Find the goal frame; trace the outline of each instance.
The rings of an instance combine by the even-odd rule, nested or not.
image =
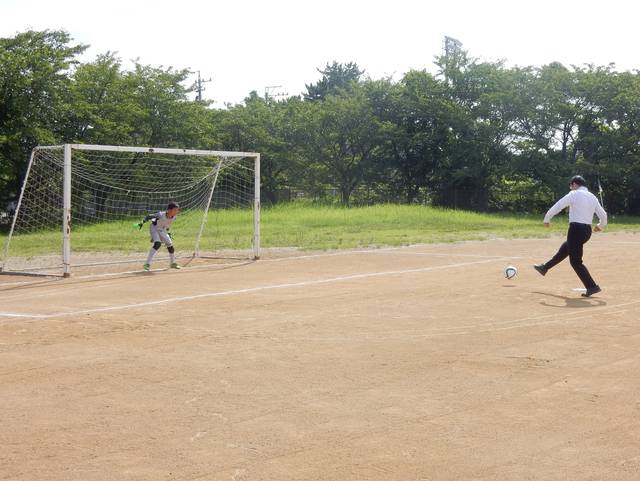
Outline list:
[[[254,158],[253,230],[253,260],[260,259],[260,229],[261,225],[260,216],[261,207],[260,202],[260,153],[208,150],[183,149],[152,147],[142,147],[84,144],[61,144],[63,145],[37,146],[32,150],[22,187],[9,232],[4,248],[0,266],[0,273],[12,273],[19,274],[20,272],[5,271],[5,266],[11,242],[34,160],[35,154],[38,150],[62,150],[64,155],[63,168],[63,213],[62,234],[63,238],[62,255],[63,277],[71,277],[72,217],[71,199],[72,181],[72,167],[73,151],[98,151],[161,154],[193,156],[205,156],[231,158]],[[204,230],[213,196],[221,164],[219,162],[197,237],[193,257],[200,257],[199,245]]]

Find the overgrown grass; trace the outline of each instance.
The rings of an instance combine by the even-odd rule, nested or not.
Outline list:
[[[556,218],[551,229],[543,229],[541,215],[520,215],[486,214],[419,206],[390,204],[355,208],[346,208],[335,206],[319,206],[302,203],[289,203],[263,209],[261,243],[263,247],[294,247],[310,250],[349,248],[367,246],[386,246],[495,238],[539,238],[566,231],[567,217]],[[75,252],[144,251],[149,247],[147,227],[142,233],[132,228],[133,219],[124,221],[110,222],[75,228],[73,232],[73,248]],[[250,247],[253,223],[251,210],[229,210],[210,213],[202,245],[202,250],[221,249],[245,249]],[[56,230],[23,235],[12,247],[12,255],[27,256],[60,251],[61,235]],[[194,213],[181,215],[174,226],[176,247],[184,250],[191,247],[199,229],[200,214]],[[640,217],[611,217],[609,231],[628,230],[640,231]],[[0,236],[0,243],[4,244],[5,236]]]

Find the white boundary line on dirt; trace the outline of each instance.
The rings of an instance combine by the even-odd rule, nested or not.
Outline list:
[[[152,301],[95,308],[61,312],[50,314],[36,314],[5,312],[0,312],[0,318],[20,318],[47,319],[94,313],[141,308],[199,299],[259,292],[269,290],[292,288],[319,285],[360,279],[417,273],[488,263],[511,258],[498,258],[469,262],[402,270],[376,272],[341,276],[298,282],[270,285],[241,289],[213,292],[169,298]]]
[[[49,278],[50,282],[66,282],[71,283],[75,280],[97,279],[111,277],[126,277],[136,274],[141,276],[149,274],[140,269],[139,268],[138,270],[114,272],[97,274],[91,274],[80,276],[73,276],[70,278],[65,279],[61,277],[54,277],[52,276]],[[198,266],[183,267],[184,271],[182,272],[187,272],[197,269],[202,269],[221,270],[224,268],[243,265],[253,262],[251,259],[243,262],[216,264],[210,264]],[[5,286],[34,285],[40,283],[44,284],[44,281],[40,280],[41,281],[23,281],[0,283],[0,288]],[[150,270],[150,272],[166,272],[172,270],[169,268],[159,268]]]
[[[445,337],[469,335],[474,335],[525,328],[532,328],[552,324],[574,322],[582,322],[608,308],[614,308],[627,305],[622,304],[614,306],[603,306],[586,312],[577,312],[538,316],[509,320],[504,323],[515,323],[510,325],[484,325],[480,324],[445,330],[436,328],[428,332],[415,332],[417,333],[383,335],[379,334],[358,336],[359,335],[325,337],[319,336],[295,336],[289,337],[267,336],[271,340],[285,342],[340,342],[351,343],[355,342],[366,343],[378,342],[387,343],[391,341],[404,342]],[[628,312],[628,309],[607,312],[608,316]],[[640,301],[631,301],[636,304]],[[547,320],[543,319],[553,317]]]
[[[393,251],[407,250],[412,248],[432,246],[428,244],[414,244],[416,245],[379,248],[353,250],[316,254],[277,258],[273,259],[263,259],[258,262],[280,262],[290,260],[306,259],[320,257],[327,257],[340,256],[352,254],[381,254]],[[504,260],[511,259],[519,259],[519,256],[491,256],[479,254],[465,254],[447,253],[425,252],[395,252],[397,253],[411,255],[426,255],[446,257],[468,257],[490,259],[500,259]]]
[[[43,284],[47,281],[43,281],[43,279],[38,279],[40,280],[26,281],[22,281],[10,282],[0,283],[0,288],[5,287],[10,287],[24,285],[36,285],[40,283]]]
[[[336,252],[304,255],[278,258],[268,259],[261,259],[257,262],[261,263],[274,262],[280,262],[290,260],[299,260],[326,257],[342,256],[352,254],[380,254],[417,247],[428,246],[428,244],[415,244],[417,245],[390,247],[342,251]],[[423,252],[399,252],[397,253],[408,255],[444,257],[465,257],[485,259],[498,259],[507,260],[520,259],[523,257],[515,256],[496,256],[476,254],[466,254]],[[90,274],[82,276],[73,276],[70,280],[81,280],[123,276],[138,274],[142,274],[142,270],[136,270],[97,274]],[[210,269],[223,268],[244,265],[253,262],[252,260],[223,264],[209,264],[197,266],[184,267],[184,272],[188,272],[196,269]],[[37,281],[19,281],[13,282],[0,283],[0,289],[4,286],[17,286],[22,285],[37,284]],[[152,272],[164,272],[170,270],[169,269],[153,269]],[[51,281],[70,281],[59,278],[52,278]]]
[[[474,258],[497,259],[505,260],[510,259],[520,259],[523,257],[517,256],[505,256],[491,255],[469,254],[438,253],[432,252],[397,252],[397,254],[407,255],[424,256],[447,257],[467,257]],[[371,251],[372,254],[380,253],[384,253],[382,252]]]

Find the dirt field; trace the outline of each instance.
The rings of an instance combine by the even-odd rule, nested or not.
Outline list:
[[[604,291],[595,298],[581,299],[578,280],[567,261],[542,278],[530,265],[550,258],[562,239],[493,241],[315,254],[293,253],[288,257],[227,266],[199,265],[172,272],[50,280],[0,276],[0,479],[28,481],[301,480],[459,481],[486,480],[523,481],[640,480],[640,274],[640,234],[596,234],[586,248],[585,261]],[[513,281],[502,278],[502,269],[511,263],[520,269]]]

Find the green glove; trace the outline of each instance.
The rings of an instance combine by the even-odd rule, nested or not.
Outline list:
[[[140,230],[142,228],[143,224],[143,222],[138,222],[140,223],[133,223],[133,227],[136,228]]]

